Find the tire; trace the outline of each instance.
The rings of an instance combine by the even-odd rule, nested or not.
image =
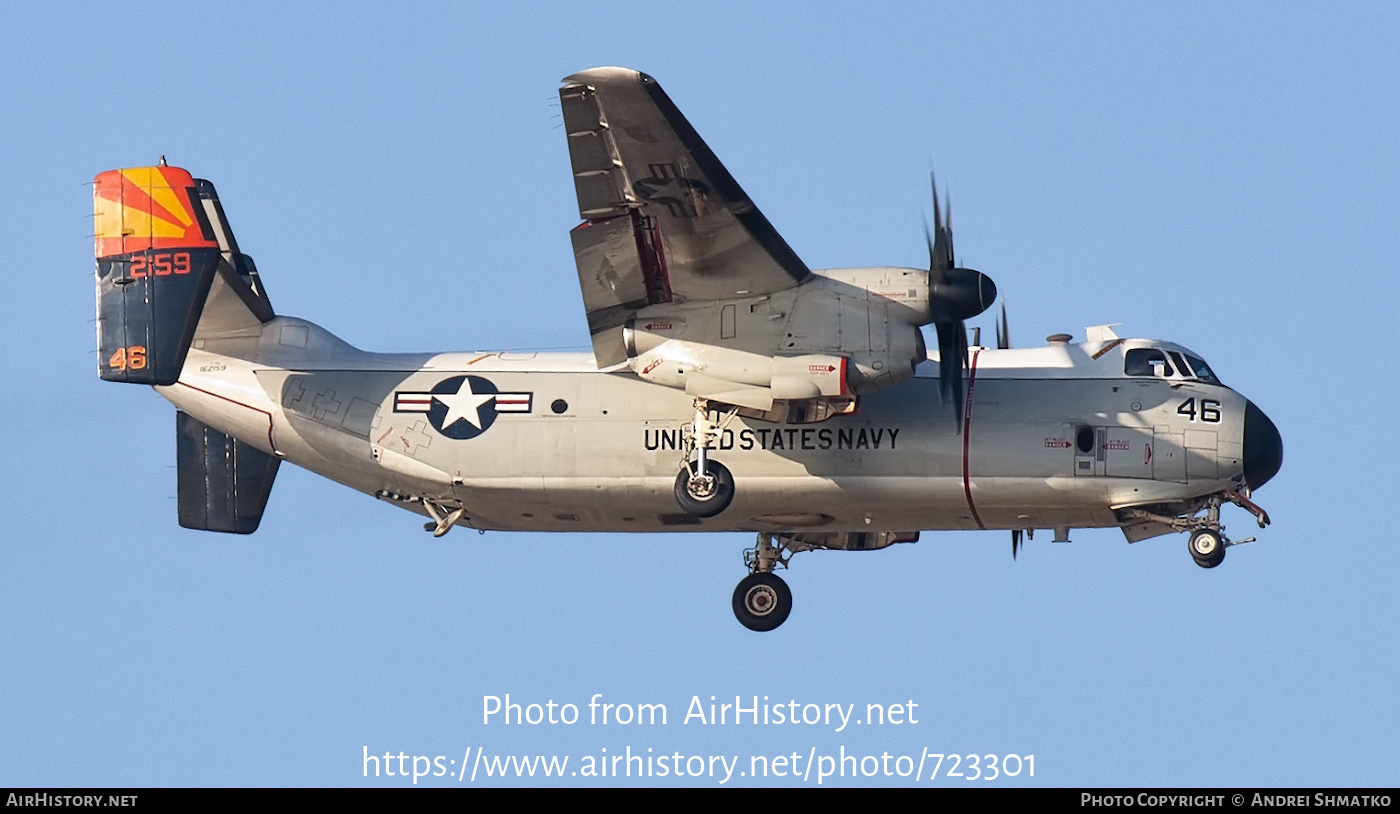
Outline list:
[[[1213,568],[1217,566],[1223,561],[1225,554],[1225,545],[1223,539],[1219,533],[1207,529],[1195,532],[1189,537],[1188,548],[1197,565],[1203,568]]]
[[[791,612],[792,598],[790,590],[782,579],[771,573],[754,573],[743,579],[735,589],[732,604],[737,619],[748,629],[759,632],[771,631],[781,625]]]
[[[707,518],[716,516],[722,512],[730,505],[735,493],[733,476],[726,467],[716,461],[711,460],[707,462],[707,472],[713,479],[713,487],[709,494],[699,494],[692,492],[689,468],[684,468],[678,473],[674,488],[675,497],[680,507],[685,513],[696,517]]]

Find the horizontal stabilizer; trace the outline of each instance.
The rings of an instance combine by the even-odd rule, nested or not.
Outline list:
[[[178,523],[184,528],[242,534],[250,534],[258,528],[281,460],[209,427],[183,412],[177,412]]]

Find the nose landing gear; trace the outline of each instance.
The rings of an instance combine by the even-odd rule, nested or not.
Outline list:
[[[1212,496],[1207,503],[1205,517],[1197,519],[1188,541],[1188,550],[1198,566],[1209,569],[1218,566],[1224,559],[1227,547],[1256,541],[1254,537],[1233,541],[1224,535],[1224,526],[1220,522],[1220,508],[1225,499],[1245,508],[1255,515],[1261,528],[1269,523],[1267,514],[1235,492],[1227,492],[1222,495]]]
[[[1214,568],[1224,560],[1226,544],[1221,532],[1208,529],[1201,529],[1191,534],[1188,544],[1189,550],[1196,564],[1204,568]]]
[[[1226,548],[1256,541],[1254,537],[1233,541],[1224,535],[1224,526],[1220,521],[1220,508],[1227,501],[1250,511],[1262,529],[1271,522],[1266,512],[1240,493],[1231,490],[1207,497],[1188,514],[1169,516],[1134,508],[1122,512],[1122,517],[1143,520],[1164,525],[1176,530],[1190,532],[1188,550],[1196,564],[1203,568],[1215,568],[1224,560]],[[1206,510],[1203,517],[1198,514],[1202,509]]]

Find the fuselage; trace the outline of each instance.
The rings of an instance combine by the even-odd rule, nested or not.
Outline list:
[[[710,454],[730,468],[739,487],[733,504],[719,516],[704,519],[678,513],[672,492],[692,397],[642,380],[626,370],[599,371],[591,353],[512,353],[375,354],[356,350],[316,325],[279,316],[254,333],[194,343],[177,384],[156,390],[198,420],[278,457],[361,491],[424,514],[423,501],[464,508],[463,524],[482,529],[608,531],[771,531],[809,528],[836,531],[1119,527],[1119,508],[1146,505],[1188,506],[1197,498],[1243,487],[1246,468],[1245,415],[1253,409],[1242,395],[1177,361],[1190,353],[1169,342],[1116,339],[1015,350],[972,348],[963,421],[939,396],[936,364],[923,364],[913,381],[862,397],[856,413],[802,425],[733,417]],[[1159,354],[1168,362],[1143,369],[1141,357]]]

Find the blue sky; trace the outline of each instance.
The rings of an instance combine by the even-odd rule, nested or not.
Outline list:
[[[0,130],[10,341],[1,361],[11,446],[0,467],[6,530],[0,550],[0,783],[23,785],[412,785],[408,778],[363,778],[363,751],[462,759],[463,754],[606,754],[756,755],[973,753],[1035,755],[1035,775],[938,785],[1394,785],[1400,711],[1395,689],[1397,555],[1387,520],[1396,498],[1392,331],[1400,214],[1400,13],[1390,4],[1085,5],[653,4],[387,7],[380,4],[66,6],[11,9],[0,37]],[[587,337],[567,233],[577,217],[556,93],[561,76],[595,65],[629,65],[653,74],[808,265],[923,264],[928,166],[952,192],[959,260],[996,278],[1018,345],[1100,323],[1190,346],[1277,422],[1286,443],[1284,469],[1257,497],[1275,523],[1212,572],[1194,566],[1179,535],[1128,546],[1116,530],[1077,531],[1068,546],[1039,535],[1013,563],[1005,533],[941,533],[884,552],[802,554],[786,575],[796,597],[792,619],[769,636],[744,631],[728,608],[750,535],[424,534],[417,518],[289,466],[282,469],[261,530],[246,539],[188,532],[175,524],[173,408],[147,389],[104,384],[94,375],[90,179],[100,170],[168,160],[216,183],[242,247],[255,257],[278,312],[313,319],[359,347],[386,351],[586,347]],[[692,697],[848,705],[918,703],[918,723],[848,728],[681,723]],[[667,704],[667,726],[482,724],[484,695],[527,702]],[[1225,516],[1235,537],[1255,531],[1242,511]],[[908,784],[880,775],[829,782]],[[771,776],[758,785],[815,785]]]

